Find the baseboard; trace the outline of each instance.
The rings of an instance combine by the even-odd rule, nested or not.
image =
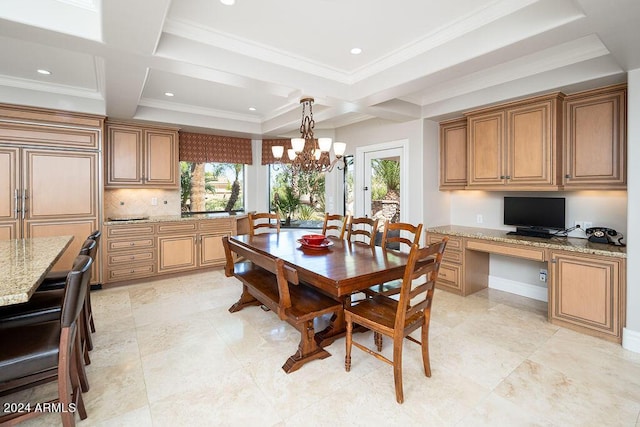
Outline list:
[[[548,302],[548,292],[546,287],[542,287],[494,276],[489,276],[488,281],[488,286],[489,288],[507,292],[526,297],[545,302]]]
[[[622,346],[627,350],[638,353],[640,353],[640,332],[632,330],[625,328],[623,328]]]

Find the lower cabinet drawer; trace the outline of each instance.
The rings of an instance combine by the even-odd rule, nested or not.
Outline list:
[[[111,266],[126,265],[132,263],[137,263],[147,261],[154,261],[154,252],[152,249],[147,251],[131,253],[127,253],[109,254],[108,259],[108,265]]]
[[[154,238],[145,238],[143,239],[130,240],[120,241],[109,241],[108,246],[109,251],[121,250],[129,250],[143,248],[150,248],[154,247]]]
[[[116,268],[108,270],[108,280],[114,281],[127,280],[136,278],[140,278],[150,276],[155,273],[155,268],[154,264],[148,264],[144,265],[137,265],[128,267]]]
[[[461,289],[461,284],[462,266],[445,262],[443,262],[440,267],[439,272],[438,278],[437,285],[440,285],[459,290]]]

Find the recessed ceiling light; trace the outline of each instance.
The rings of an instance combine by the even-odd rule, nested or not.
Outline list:
[[[38,69],[37,72],[44,75],[50,75],[51,73],[51,72],[45,69]]]
[[[165,92],[164,95],[168,97],[173,97],[174,95],[174,93],[170,92]]]
[[[355,47],[350,50],[350,51],[351,54],[356,55],[360,55],[358,54],[362,53],[362,49],[357,47]]]
[[[249,110],[252,111],[256,111],[256,108],[254,107],[249,107]]]
[[[235,4],[235,0],[220,0],[221,3],[225,5],[229,5],[227,6],[233,5]]]

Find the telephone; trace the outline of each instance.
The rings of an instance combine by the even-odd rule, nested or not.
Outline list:
[[[613,229],[604,227],[592,227],[585,230],[586,236],[587,234],[589,242],[599,243],[603,243],[610,244],[618,246],[625,246],[625,243],[621,242],[624,236]]]

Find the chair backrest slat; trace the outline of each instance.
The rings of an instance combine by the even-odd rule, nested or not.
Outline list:
[[[280,230],[280,218],[278,213],[248,213],[249,225],[249,233],[251,236],[255,235],[256,230],[265,229],[270,229],[267,231],[275,230],[278,234]]]
[[[369,239],[368,243],[370,247],[374,248],[375,244],[375,240],[378,226],[378,219],[374,219],[365,217],[359,217],[357,218],[351,218],[347,227],[348,232],[347,235],[347,239],[351,242],[355,241],[354,237],[359,236],[363,236]]]
[[[403,278],[395,322],[395,326],[396,330],[403,330],[405,321],[418,312],[429,309],[432,301],[433,293],[443,255],[449,237],[444,237],[441,242],[434,243],[426,247],[420,248],[418,244],[414,244],[411,249]],[[413,281],[425,279],[424,281],[414,285]]]
[[[349,220],[350,216],[348,215],[344,216],[337,214],[329,214],[328,211],[325,215],[323,225],[322,234],[326,236],[332,236],[338,237],[342,240],[344,238]]]
[[[395,249],[400,249],[400,244],[406,245],[410,248],[415,244],[419,244],[423,225],[422,223],[415,225],[408,223],[404,223],[400,222],[392,223],[388,220],[385,220],[384,229],[381,242],[381,246],[384,250],[388,248]],[[407,238],[402,235],[403,232],[411,235],[411,239]]]

